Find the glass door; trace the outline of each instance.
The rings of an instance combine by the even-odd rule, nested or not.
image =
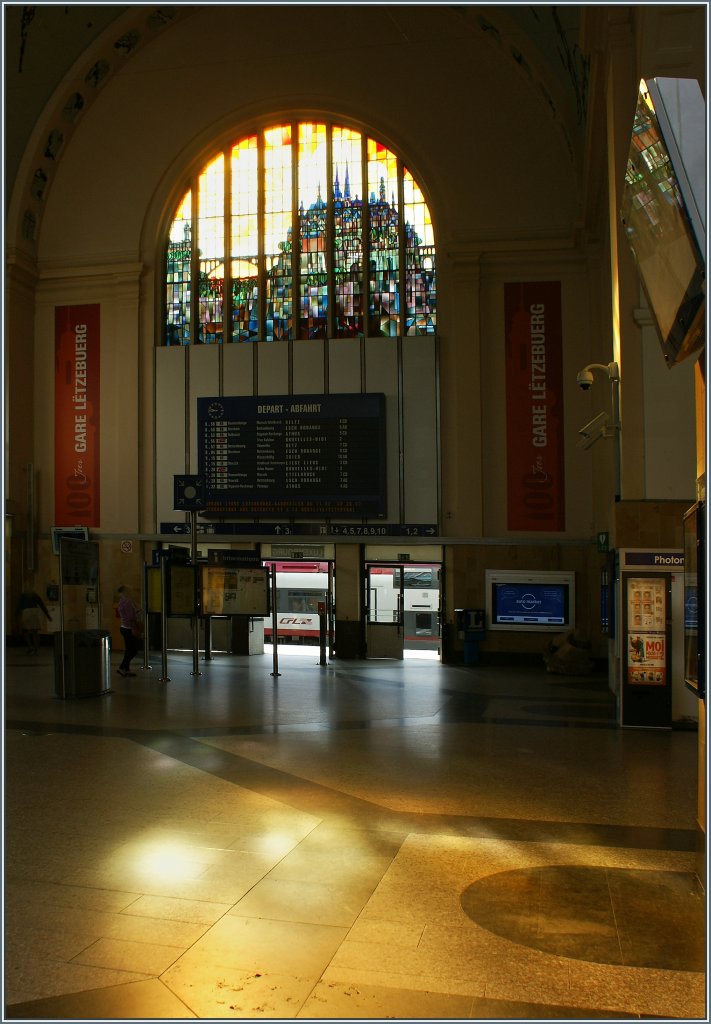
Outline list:
[[[441,655],[441,564],[401,562],[397,563],[365,563],[366,593],[366,642],[367,658],[397,658],[410,657],[438,659]]]
[[[404,654],[404,576],[399,566],[379,564],[369,564],[365,566],[366,606],[366,657],[371,658],[403,659]]]

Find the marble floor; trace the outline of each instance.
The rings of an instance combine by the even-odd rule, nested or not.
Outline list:
[[[605,676],[553,677],[542,668],[456,667],[423,660],[319,663],[318,652],[280,653],[278,676],[271,656],[214,656],[194,677],[191,654],[171,655],[167,682],[158,657],[130,679],[117,676],[120,652],[114,652],[110,693],[64,701],[55,696],[53,652],[44,647],[35,658],[12,646],[6,649],[5,761],[4,1020],[187,1019],[707,1019],[705,897],[694,872],[697,736],[693,731],[619,730]]]

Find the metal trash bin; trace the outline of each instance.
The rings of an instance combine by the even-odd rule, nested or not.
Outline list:
[[[475,665],[480,663],[480,642],[485,636],[485,609],[456,609],[455,613],[459,638],[464,641],[463,650],[463,660],[465,665]]]
[[[105,630],[90,629],[79,631],[63,631],[64,643],[62,644],[62,633],[55,634],[54,650],[55,654],[55,693],[60,698],[92,696],[108,692],[110,688],[110,667],[111,633]],[[64,660],[62,666],[62,645],[64,648]]]

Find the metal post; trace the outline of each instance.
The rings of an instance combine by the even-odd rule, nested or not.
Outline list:
[[[201,675],[199,668],[199,619],[197,613],[197,607],[194,607],[192,620],[193,642],[193,668],[191,673],[192,677]],[[190,510],[191,530],[191,558],[194,575],[197,571],[197,532],[196,511]],[[196,603],[196,585],[194,588],[194,600]]]
[[[62,538],[60,534],[59,541],[59,589],[60,611],[60,628],[61,682],[61,695],[62,699],[66,699],[65,660],[65,638],[64,615],[63,586],[64,586],[62,548]]]
[[[328,580],[327,603],[327,618],[328,632],[329,654],[330,659],[333,660],[334,656],[334,614],[333,591],[333,565],[330,561],[328,564]]]
[[[34,572],[36,568],[35,559],[36,532],[35,517],[35,485],[34,468],[33,463],[27,463],[27,536],[26,563],[28,572]]]
[[[614,475],[615,501],[621,500],[622,481],[621,476],[621,431],[620,408],[620,397],[619,392],[620,382],[619,369],[617,363],[613,362],[609,364],[608,370],[611,382],[612,396],[612,411],[614,438]]]
[[[319,602],[318,606],[319,622],[319,634],[320,656],[319,665],[324,666],[327,664],[326,655],[327,627],[326,602]]]
[[[161,553],[160,569],[161,589],[161,606],[160,610],[161,620],[162,673],[159,682],[170,682],[167,667],[167,590],[166,567],[166,559],[163,553]]]
[[[204,661],[213,661],[211,635],[211,618],[209,615],[204,617]]]
[[[277,621],[278,617],[277,610],[276,564],[272,564],[271,569],[271,593],[272,615],[272,632],[273,654],[273,670],[271,674],[274,677],[279,676],[278,665],[278,642]]]
[[[142,584],[142,591],[141,606],[143,609],[143,624],[144,628],[143,645],[143,661],[142,670],[153,670],[149,660],[149,649],[148,608],[147,565],[144,561],[144,568]]]

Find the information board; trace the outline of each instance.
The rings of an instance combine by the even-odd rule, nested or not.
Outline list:
[[[210,565],[201,567],[202,611],[204,615],[242,615],[265,616],[269,613],[268,571],[262,567],[231,567]]]
[[[168,615],[194,616],[196,612],[196,571],[194,565],[177,564],[173,562],[168,565]]]
[[[94,586],[98,583],[99,571],[99,544],[95,542],[70,539],[66,537],[60,537],[60,561],[61,583],[67,585]]]
[[[381,394],[334,394],[303,396],[235,397],[198,398],[198,462],[205,479],[206,503],[204,514],[223,516],[334,516],[382,516],[386,515],[385,430],[385,397]]]

